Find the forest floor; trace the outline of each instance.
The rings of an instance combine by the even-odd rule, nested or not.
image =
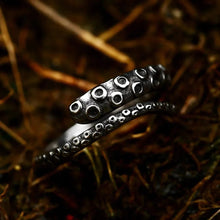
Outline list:
[[[72,220],[91,219],[194,219],[216,220],[220,215],[220,61],[220,0],[179,0],[175,1],[169,0],[124,1],[93,0],[75,1],[1,0],[0,5],[0,220],[12,219],[21,220],[37,219],[41,220],[60,219]],[[170,87],[161,94],[162,99],[177,105],[177,112],[173,115],[147,115],[136,119],[97,141],[83,150],[70,162],[63,164],[52,171],[41,176],[36,176],[33,162],[36,155],[74,123],[67,107],[77,98],[94,86],[129,70],[161,63],[173,77]]]

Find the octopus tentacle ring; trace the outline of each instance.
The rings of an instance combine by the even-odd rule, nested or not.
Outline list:
[[[160,64],[155,66],[149,66],[145,68],[135,69],[122,75],[120,75],[101,84],[89,91],[72,103],[69,108],[76,123],[70,128],[59,138],[50,144],[45,150],[46,151],[35,158],[35,165],[42,167],[50,165],[56,165],[71,159],[73,155],[103,136],[127,122],[147,113],[155,113],[159,112],[164,113],[173,113],[175,106],[166,102],[161,102],[157,101],[156,96],[162,89],[166,87],[170,80],[170,76],[166,72],[164,67]]]

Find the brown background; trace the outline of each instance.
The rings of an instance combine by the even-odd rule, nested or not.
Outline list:
[[[95,1],[46,0],[40,9],[33,5],[34,0],[26,1],[1,1],[0,27],[0,215],[2,219],[122,219],[216,219],[220,209],[219,149],[220,145],[219,129],[220,115],[220,68],[219,64],[220,36],[219,29],[220,5],[218,0],[163,0],[133,1],[111,0]],[[74,123],[68,111],[69,104],[92,87],[130,69],[160,63],[164,65],[172,77],[172,83],[168,91],[160,96],[178,106],[177,114],[173,116],[152,115],[140,118],[128,124],[90,146],[76,157],[71,162],[60,167],[51,173],[38,177],[34,174],[32,161],[34,156],[48,144]],[[51,7],[55,13],[53,21],[48,17]],[[65,17],[69,22],[67,26],[60,25]],[[104,44],[97,48],[99,42]]]

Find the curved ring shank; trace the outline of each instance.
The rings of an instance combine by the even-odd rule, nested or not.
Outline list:
[[[158,112],[169,113],[174,111],[175,107],[174,105],[164,102],[150,101],[145,102],[142,100],[156,99],[155,96],[159,91],[167,85],[170,80],[169,74],[165,75],[165,68],[160,64],[154,67],[150,66],[145,68],[137,69],[124,74],[99,85],[86,93],[70,105],[70,110],[72,113],[75,121],[83,124],[76,124],[70,128],[58,139],[53,142],[47,147],[45,152],[35,158],[35,163],[38,167],[42,167],[50,165],[56,165],[71,159],[73,155],[89,145],[96,140],[129,121],[134,119],[137,117],[147,113],[154,113]]]
[[[37,157],[36,158],[36,164],[45,165],[51,164],[52,165],[56,165],[64,162],[69,160],[73,155],[92,143],[101,137],[106,135],[110,132],[119,127],[127,122],[147,113],[155,113],[157,112],[170,113],[174,111],[175,107],[174,105],[164,102],[145,102],[143,103],[139,103],[114,114],[111,114],[103,119],[91,125],[91,127],[87,129],[82,131],[81,133],[76,136],[72,138],[73,134],[72,132],[76,131],[78,124],[73,126],[62,135],[61,138],[54,142],[50,146],[50,150],[47,152]]]

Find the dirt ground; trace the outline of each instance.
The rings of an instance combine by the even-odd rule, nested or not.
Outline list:
[[[220,218],[220,104],[220,1],[216,0],[147,0],[143,1],[102,0],[63,1],[53,0],[0,0],[0,220],[23,220],[35,219],[39,220],[124,219],[156,219],[165,220],[196,219],[212,220]],[[46,174],[36,175],[34,165],[34,157],[65,130],[75,123],[68,109],[69,105],[78,97],[96,85],[129,70],[161,63],[172,76],[171,85],[161,95],[161,99],[171,102],[177,106],[177,112],[173,115],[152,114],[141,117],[136,119],[97,141],[83,150],[69,162],[65,163]]]

